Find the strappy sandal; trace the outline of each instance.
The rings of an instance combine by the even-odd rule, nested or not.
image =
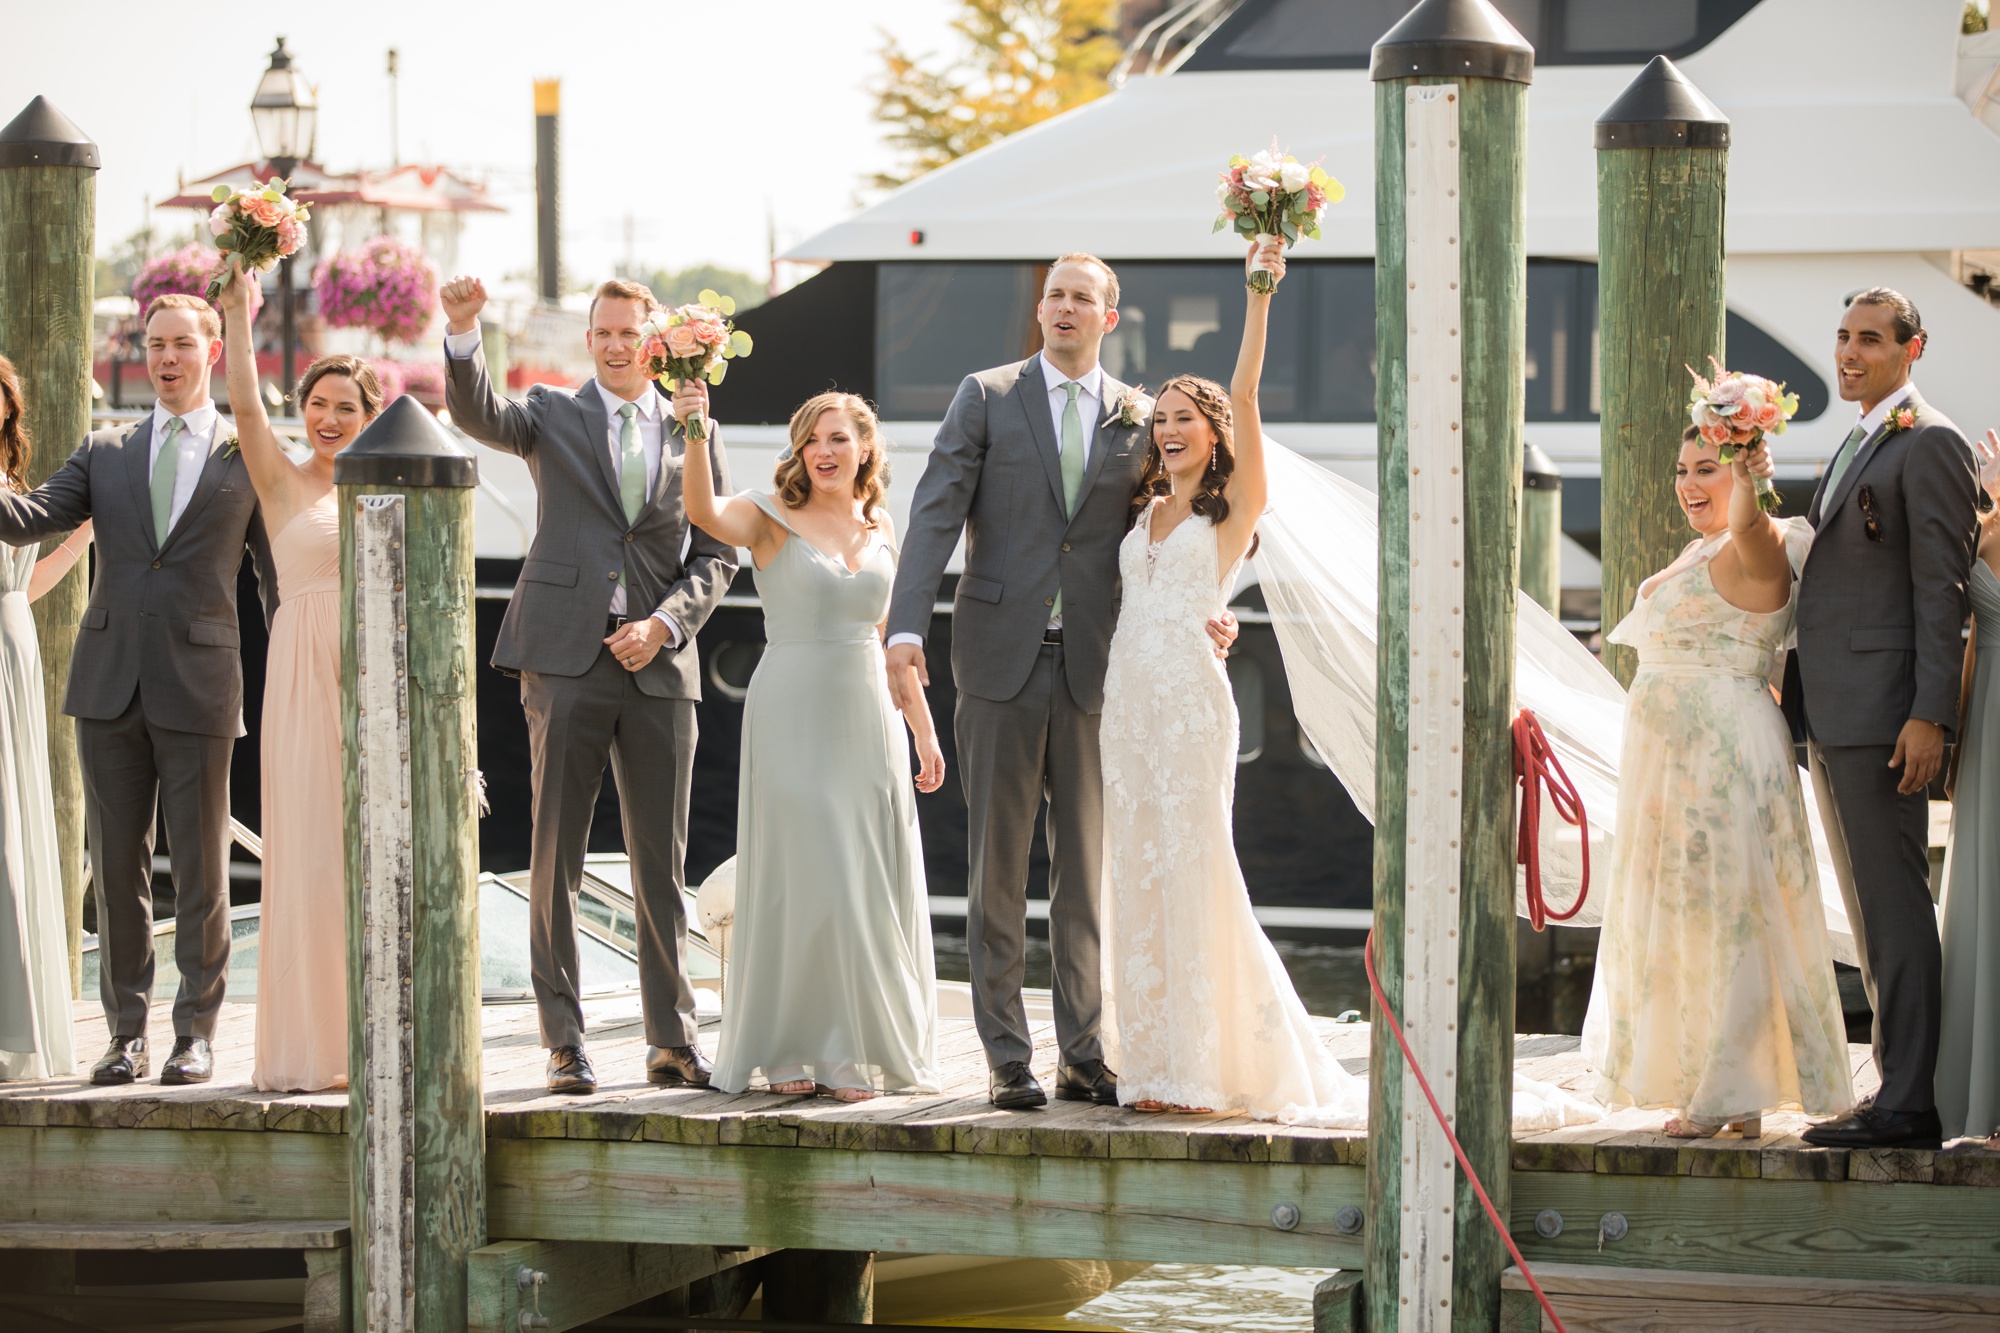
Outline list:
[[[853,1104],[875,1099],[878,1094],[868,1089],[846,1088],[835,1088],[822,1084],[816,1084],[814,1090],[816,1095],[844,1103]]]

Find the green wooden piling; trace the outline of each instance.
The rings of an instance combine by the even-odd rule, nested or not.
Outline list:
[[[1602,624],[1608,632],[1630,608],[1641,581],[1672,561],[1691,535],[1674,493],[1674,466],[1688,417],[1689,366],[1707,375],[1709,357],[1725,353],[1725,214],[1729,121],[1663,55],[1654,59],[1596,122],[1602,398]],[[1606,644],[1604,663],[1629,685],[1637,660],[1630,648]]]
[[[343,604],[342,675],[347,843],[351,1194],[356,1243],[355,1307],[367,1328],[394,1333],[462,1333],[467,1321],[467,1257],[487,1241],[481,1081],[479,944],[477,919],[473,505],[476,466],[413,399],[399,397],[335,462],[341,518]]]
[[[38,96],[0,132],[0,352],[14,361],[21,380],[34,450],[26,481],[38,485],[62,466],[90,429],[96,173],[100,165],[98,147],[46,99]],[[50,774],[56,820],[73,992],[81,986],[80,947],[84,893],[82,783],[74,723],[60,706],[89,585],[88,560],[82,561],[32,606],[42,657]],[[45,540],[45,554],[69,534]]]
[[[1409,998],[1424,984],[1406,947],[1406,897],[1437,894],[1446,920],[1456,911],[1456,1078],[1435,1067],[1425,1070],[1453,1117],[1454,1129],[1504,1218],[1508,1209],[1514,985],[1512,716],[1515,589],[1524,396],[1525,316],[1524,176],[1527,84],[1532,78],[1533,50],[1487,0],[1423,0],[1376,45],[1376,238],[1380,532],[1375,958],[1385,994],[1399,1015],[1410,1016]],[[1463,746],[1455,890],[1439,883],[1410,884],[1410,842],[1443,834],[1415,827],[1409,816],[1412,771],[1412,373],[1414,274],[1407,257],[1414,181],[1406,168],[1414,148],[1406,121],[1410,88],[1452,84],[1457,100],[1457,300],[1463,454]],[[1410,1219],[1402,1186],[1406,1139],[1429,1110],[1418,1094],[1405,1098],[1403,1057],[1386,1023],[1373,1026],[1367,1232],[1363,1292],[1368,1327],[1492,1328],[1506,1256],[1461,1172],[1452,1176],[1449,1311],[1410,1325],[1399,1270]]]
[[[1560,615],[1562,530],[1561,525],[1561,471],[1540,447],[1528,442],[1523,450],[1519,588],[1551,614]]]

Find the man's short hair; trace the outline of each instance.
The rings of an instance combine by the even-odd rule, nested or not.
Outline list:
[[[205,300],[191,294],[171,293],[156,297],[148,304],[143,325],[149,325],[153,316],[163,310],[184,309],[196,312],[200,329],[204,337],[211,341],[220,339],[222,331],[221,321],[215,309]]]
[[[1109,264],[1093,254],[1081,252],[1073,252],[1060,255],[1050,264],[1050,271],[1066,263],[1072,263],[1093,266],[1103,273],[1106,309],[1117,309],[1120,297],[1120,284],[1116,274]]]
[[[593,295],[589,310],[589,319],[594,322],[595,307],[601,300],[614,298],[639,301],[648,313],[660,305],[651,289],[646,284],[620,279],[611,279],[602,283]]]
[[[1893,327],[1898,344],[1907,344],[1915,337],[1921,337],[1928,346],[1928,332],[1923,328],[1918,310],[1909,298],[1896,290],[1883,286],[1876,286],[1855,293],[1847,299],[1847,306],[1859,304],[1886,307],[1891,311]]]

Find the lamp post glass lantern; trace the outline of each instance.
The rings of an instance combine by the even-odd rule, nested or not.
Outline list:
[[[314,90],[296,67],[281,35],[270,57],[270,64],[259,80],[250,108],[259,147],[273,172],[289,181],[303,159],[311,155],[316,131],[317,105]],[[281,342],[282,390],[289,400],[296,386],[296,306],[292,268],[295,255],[280,260],[279,273],[282,323]]]

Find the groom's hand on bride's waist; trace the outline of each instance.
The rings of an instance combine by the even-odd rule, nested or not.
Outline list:
[[[920,643],[904,642],[891,645],[885,649],[885,661],[889,687],[892,700],[899,710],[909,707],[912,701],[905,696],[912,668],[919,686],[928,687],[930,683],[923,648]]]
[[[1206,622],[1206,630],[1216,646],[1216,655],[1226,660],[1240,632],[1240,626],[1232,611],[1225,610],[1222,614]]]
[[[1902,774],[1897,790],[1902,794],[1912,794],[1924,791],[1937,775],[1942,765],[1944,745],[1944,730],[1938,723],[1911,717],[1901,729],[1889,767],[1901,770]]]

